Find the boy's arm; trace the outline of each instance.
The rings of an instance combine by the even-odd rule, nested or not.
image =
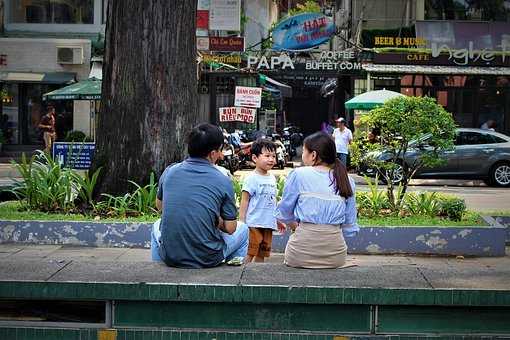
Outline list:
[[[243,222],[244,224],[246,221],[246,214],[250,199],[250,194],[246,191],[242,191],[241,197],[241,201],[239,211],[239,220]]]

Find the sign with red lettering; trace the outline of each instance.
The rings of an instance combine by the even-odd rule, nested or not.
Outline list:
[[[235,121],[249,123],[255,123],[256,109],[247,108],[243,107],[223,107],[219,109],[219,122],[231,122]]]
[[[0,54],[0,66],[7,66],[7,55],[3,54]]]
[[[262,88],[255,87],[251,87],[235,86],[235,99],[234,106],[240,106],[256,108],[260,108],[261,104]]]
[[[209,23],[209,11],[205,10],[197,10],[196,19],[196,28],[199,29],[208,29]]]
[[[210,51],[236,52],[240,52],[244,51],[244,37],[210,37],[209,39]]]

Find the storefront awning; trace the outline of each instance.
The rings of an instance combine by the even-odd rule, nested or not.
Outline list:
[[[0,72],[0,81],[5,82],[23,82],[34,83],[57,84],[66,84],[74,82],[76,74],[68,72],[52,72],[44,73],[22,72]]]
[[[259,73],[259,77],[263,86],[264,82],[266,82],[270,83],[278,88],[281,92],[282,97],[292,97],[292,87],[290,86],[277,81],[265,75]]]
[[[444,74],[467,75],[496,75],[500,76],[505,75],[510,75],[510,67],[485,67],[463,66],[440,66],[418,65],[402,65],[380,64],[363,64],[362,66],[363,70],[373,73],[392,73],[415,74]]]
[[[82,81],[76,83],[50,92],[43,95],[43,100],[97,100],[101,99],[101,91],[102,81],[94,78]]]

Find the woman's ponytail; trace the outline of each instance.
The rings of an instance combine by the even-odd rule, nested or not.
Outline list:
[[[335,190],[336,194],[340,195],[346,199],[354,195],[350,183],[348,175],[346,166],[336,157],[333,168],[333,174],[336,186]]]

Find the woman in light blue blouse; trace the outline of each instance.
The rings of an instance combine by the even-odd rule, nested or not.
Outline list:
[[[277,219],[287,225],[291,230],[295,231],[290,237],[285,250],[285,264],[292,267],[309,268],[336,268],[344,266],[346,261],[347,246],[344,237],[351,237],[356,235],[359,230],[357,223],[357,212],[354,192],[355,186],[353,180],[348,177],[346,167],[336,158],[336,148],[333,139],[322,131],[305,138],[302,159],[306,166],[295,170],[288,175],[282,198],[277,208]]]

